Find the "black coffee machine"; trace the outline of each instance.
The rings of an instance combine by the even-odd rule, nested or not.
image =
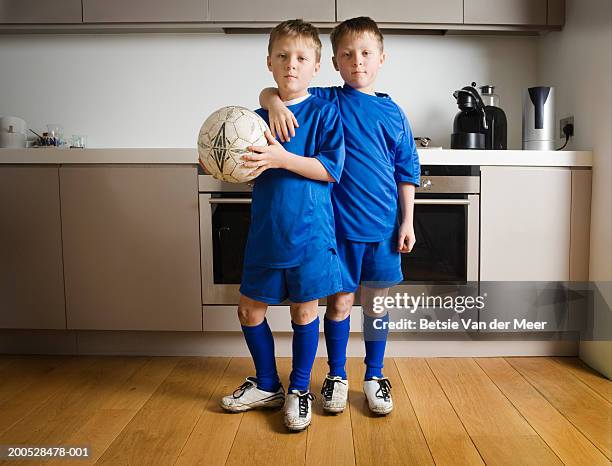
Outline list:
[[[485,110],[485,105],[476,88],[476,83],[471,83],[473,85],[464,87],[460,90],[455,91],[453,94],[461,111],[455,116],[451,138],[451,149],[486,149],[486,133],[488,129],[488,125]]]

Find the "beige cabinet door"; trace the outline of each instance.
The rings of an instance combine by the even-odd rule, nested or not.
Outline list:
[[[481,167],[481,281],[569,281],[570,245],[571,177],[571,169],[561,168],[502,167]]]
[[[71,329],[145,330],[202,330],[202,318],[200,276],[197,171],[195,166],[124,166],[101,165],[97,166],[64,166],[60,168],[63,237],[65,270],[67,327]]]
[[[463,23],[463,0],[429,0],[425,2],[418,0],[381,0],[374,2],[370,0],[337,0],[337,20],[341,21],[358,16],[368,16],[379,22],[394,23],[444,23],[459,24]]]
[[[209,0],[210,10],[210,20],[216,22],[249,22],[253,21],[264,22],[278,22],[290,19],[301,18],[307,21],[318,22],[335,22],[335,0],[311,0],[307,1],[297,0],[263,0],[259,1],[235,0]]]
[[[160,0],[83,0],[83,23],[125,23],[174,22],[199,22],[207,20],[208,0],[176,0],[172,1]]]
[[[12,24],[69,23],[82,23],[82,17],[81,0],[0,0],[0,24]]]
[[[59,329],[66,329],[61,235],[58,166],[0,166],[0,328]]]
[[[517,25],[547,25],[547,0],[464,0],[464,20],[465,24]]]

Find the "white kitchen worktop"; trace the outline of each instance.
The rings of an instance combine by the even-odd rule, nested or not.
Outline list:
[[[30,149],[0,149],[0,164],[120,164],[124,163],[137,164],[197,164],[197,150],[185,148],[99,149],[74,149],[32,148]],[[592,167],[592,151],[525,151],[517,150],[495,151],[434,149],[419,149],[420,165],[470,165],[493,166],[541,166],[564,167]]]

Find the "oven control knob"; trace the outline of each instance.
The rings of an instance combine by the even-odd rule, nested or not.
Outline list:
[[[422,187],[424,190],[428,190],[431,189],[432,183],[433,182],[429,179],[423,179],[422,186]]]

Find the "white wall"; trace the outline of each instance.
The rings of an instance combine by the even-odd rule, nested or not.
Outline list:
[[[563,32],[552,33],[541,39],[539,46],[538,73],[539,77],[557,87],[557,115],[562,116],[575,115],[575,138],[570,147],[594,150],[591,219],[589,279],[597,283],[610,308],[612,304],[612,87],[612,2],[608,0],[567,0],[567,21]],[[581,358],[600,371],[612,378],[612,342],[582,342],[580,350]]]
[[[207,115],[220,106],[234,104],[256,107],[259,90],[273,83],[265,65],[267,35],[179,34],[134,34],[126,35],[0,36],[0,115],[22,116],[32,128],[41,129],[48,123],[62,123],[67,134],[87,134],[90,147],[194,147],[197,130]],[[413,125],[415,134],[433,137],[436,143],[448,147],[453,119],[458,110],[451,92],[473,82],[496,84],[509,120],[509,144],[511,148],[521,148],[521,89],[536,83],[537,37],[409,36],[388,35],[386,39],[387,62],[380,75],[379,90],[389,93],[405,110]],[[331,66],[329,37],[325,34],[322,71],[314,84],[321,85],[339,84],[338,76]]]

